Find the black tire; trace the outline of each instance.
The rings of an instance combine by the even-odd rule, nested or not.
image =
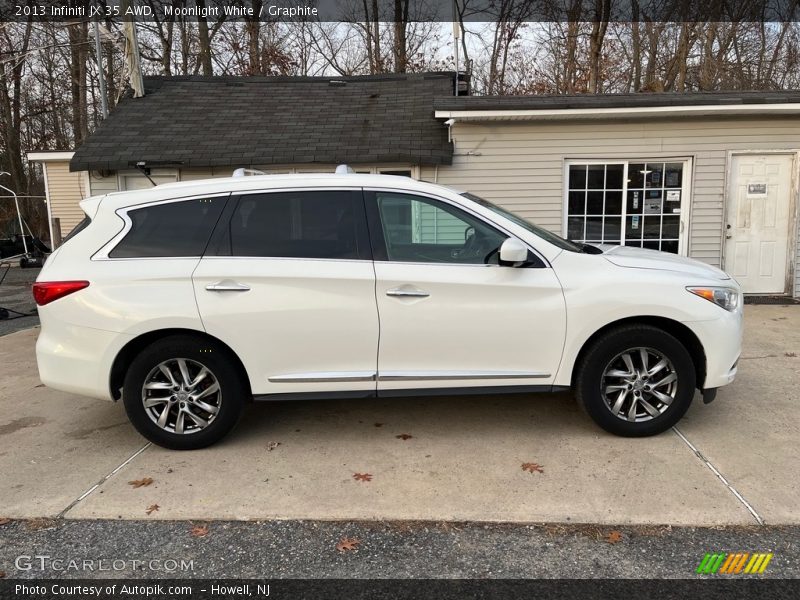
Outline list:
[[[202,338],[189,335],[175,335],[158,340],[145,348],[132,360],[125,377],[123,387],[123,402],[129,419],[136,429],[148,440],[162,447],[177,450],[189,450],[207,447],[224,437],[237,423],[248,394],[248,388],[228,352],[221,347]],[[199,365],[208,369],[219,385],[220,394],[218,410],[213,416],[203,413],[208,419],[208,425],[191,433],[177,433],[160,427],[149,415],[143,401],[143,388],[147,378],[162,363],[173,359],[187,359],[195,369]],[[190,420],[185,420],[189,427],[198,427]]]
[[[668,333],[658,328],[645,325],[630,325],[614,329],[604,334],[589,347],[578,366],[575,383],[576,398],[587,414],[601,427],[611,433],[626,437],[643,437],[659,434],[676,424],[683,416],[690,406],[695,392],[696,380],[695,366],[689,353],[680,341]],[[644,416],[649,420],[631,421],[619,417],[612,412],[612,407],[606,404],[604,386],[604,374],[610,363],[626,351],[643,347],[654,350],[670,361],[672,369],[677,377],[673,399],[658,416]]]

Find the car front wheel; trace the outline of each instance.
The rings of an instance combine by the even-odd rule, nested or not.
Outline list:
[[[246,396],[246,389],[226,352],[212,343],[192,336],[171,336],[147,346],[132,362],[124,379],[123,400],[128,417],[137,430],[150,441],[166,448],[182,450],[197,449],[211,445],[226,435],[238,421]]]
[[[579,402],[592,419],[605,430],[618,435],[632,437],[655,435],[668,429],[678,422],[689,408],[695,391],[696,382],[695,367],[688,351],[675,337],[658,328],[644,325],[629,325],[607,332],[591,345],[580,364],[576,379],[576,395]]]

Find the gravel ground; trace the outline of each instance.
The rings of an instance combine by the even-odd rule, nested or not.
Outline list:
[[[800,577],[799,527],[676,528],[662,527],[614,527],[546,525],[506,525],[469,523],[271,521],[265,522],[89,521],[40,519],[28,521],[13,521],[0,527],[0,569],[9,578],[102,578],[107,577],[144,578],[182,577],[199,578],[548,578],[696,578],[695,570],[706,552],[774,552],[774,557],[763,577],[792,578]],[[126,560],[125,567],[110,572],[53,569],[50,561],[98,561]],[[155,561],[191,561],[193,568],[171,573],[133,563]],[[30,570],[16,568],[17,556],[46,555],[48,567],[41,571],[36,561]],[[340,551],[336,547],[344,537],[359,540],[354,550]],[[208,528],[202,537],[192,536],[193,527]]]
[[[39,325],[39,320],[35,313],[36,307],[31,294],[31,285],[38,275],[40,269],[22,269],[17,266],[13,266],[9,269],[5,266],[0,266],[0,307],[27,314],[34,313],[30,316],[19,317],[17,314],[11,313],[10,318],[0,320],[0,336]]]

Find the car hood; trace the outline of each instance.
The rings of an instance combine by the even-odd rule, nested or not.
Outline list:
[[[594,246],[601,249],[605,258],[613,264],[620,267],[663,270],[679,272],[702,277],[708,277],[720,280],[729,280],[730,276],[720,269],[699,261],[670,253],[631,247],[598,244]]]

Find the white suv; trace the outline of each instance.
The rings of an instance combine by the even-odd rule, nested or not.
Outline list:
[[[87,199],[80,204],[88,217],[46,263],[34,288],[42,326],[36,349],[41,380],[52,388],[101,399],[122,400],[132,424],[150,441],[174,449],[202,448],[222,438],[236,423],[245,402],[255,399],[388,397],[501,392],[546,392],[571,388],[586,411],[602,428],[625,437],[659,434],[682,418],[698,388],[708,401],[735,377],[742,336],[742,295],[736,282],[717,268],[671,254],[629,247],[584,245],[566,241],[479,197],[402,177],[347,174],[343,175],[253,176],[172,184]]]

